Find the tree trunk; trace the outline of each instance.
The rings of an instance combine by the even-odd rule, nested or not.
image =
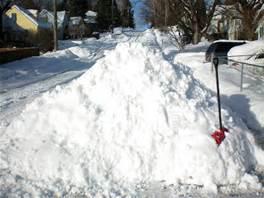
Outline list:
[[[167,26],[168,24],[168,19],[169,11],[169,7],[168,0],[165,0],[165,16],[164,25]]]
[[[245,23],[244,26],[244,30],[247,41],[248,40],[252,41],[256,39],[256,35],[255,30],[257,29],[253,27],[255,26],[250,22],[249,23]]]
[[[246,34],[249,41],[252,41],[256,39],[256,35],[254,31],[252,31],[252,29],[245,28],[249,30],[246,30]]]
[[[248,9],[244,9],[243,15],[243,19],[242,21],[244,29],[246,39],[250,40],[251,41],[256,39],[256,32],[255,34],[256,29],[256,25],[255,25],[256,23],[254,19],[254,17],[256,14],[251,11],[253,10]]]
[[[54,47],[54,51],[57,51],[58,49],[58,32],[57,17],[57,0],[53,0],[53,14],[54,16],[53,21],[54,19],[53,24],[53,33]]]
[[[193,44],[198,44],[201,40],[201,31],[199,27],[199,25],[197,21],[192,22],[194,23],[193,26],[193,32],[194,30],[193,35]]]

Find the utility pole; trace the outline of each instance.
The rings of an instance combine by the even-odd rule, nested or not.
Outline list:
[[[57,0],[53,0],[53,5],[54,19],[53,24],[54,40],[54,51],[57,51],[58,49],[58,44],[57,29]]]

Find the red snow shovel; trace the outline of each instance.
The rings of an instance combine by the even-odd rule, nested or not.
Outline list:
[[[213,62],[215,68],[216,78],[217,94],[218,106],[219,118],[219,122],[220,128],[215,131],[211,136],[213,137],[216,142],[216,143],[218,146],[222,143],[225,138],[225,133],[228,132],[228,129],[227,129],[222,126],[221,109],[220,91],[219,84],[219,78],[218,71],[219,59],[214,57]]]

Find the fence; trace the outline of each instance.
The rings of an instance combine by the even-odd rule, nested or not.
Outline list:
[[[39,56],[39,49],[37,48],[0,48],[0,64],[1,64],[17,60],[33,56]]]
[[[254,54],[250,55],[246,55],[228,56],[218,56],[219,62],[221,64],[226,64],[230,66],[230,67],[235,65],[236,66],[240,66],[240,89],[241,93],[243,90],[244,78],[245,74],[249,74],[255,76],[253,77],[262,78],[263,78],[264,81],[264,57],[263,59],[263,63],[261,64],[255,64],[248,62],[239,61],[235,60],[235,58],[246,57],[252,57],[256,55]],[[212,72],[214,67],[212,62]],[[235,68],[239,70],[239,67],[237,67]]]

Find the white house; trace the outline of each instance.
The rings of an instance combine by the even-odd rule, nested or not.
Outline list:
[[[90,36],[90,34],[91,36],[93,32],[97,32],[97,19],[96,21],[97,17],[97,12],[95,12],[90,10],[85,13],[84,22],[86,26],[86,35]]]
[[[97,12],[95,12],[90,10],[85,13],[85,18],[84,19],[85,23],[89,23],[93,24],[97,23],[96,20],[97,16]]]
[[[68,24],[69,20],[69,19],[68,15],[66,11],[58,11],[57,13],[57,17],[58,35],[58,39],[62,40],[64,37],[65,30]],[[44,22],[52,24],[54,23],[54,16],[53,12],[50,12],[45,9],[44,9],[39,13],[38,18],[38,20]]]
[[[81,16],[78,16],[74,17],[70,17],[68,27],[68,32],[70,37],[74,39],[81,38],[83,38],[85,36],[86,32],[86,27],[84,23],[83,18]]]
[[[215,13],[213,17],[210,25],[208,29],[208,34],[211,35],[217,39],[222,39],[237,40],[242,38],[243,37],[242,32],[242,22],[238,15],[240,15],[237,11],[233,6],[226,6],[222,5],[216,7]]]
[[[257,30],[256,28],[257,37],[258,35],[258,40],[264,40],[264,16],[258,25]]]

